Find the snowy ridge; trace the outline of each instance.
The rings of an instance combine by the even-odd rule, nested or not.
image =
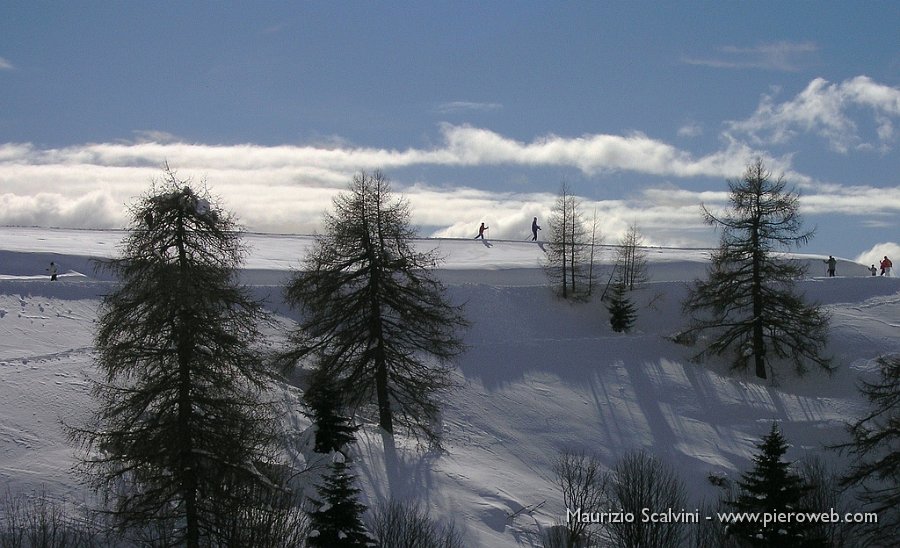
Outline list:
[[[361,433],[356,464],[369,503],[392,496],[425,503],[436,517],[456,519],[472,546],[536,546],[536,531],[566,517],[554,480],[550,465],[560,450],[570,448],[596,452],[608,466],[631,449],[643,448],[675,466],[688,488],[690,505],[718,494],[705,478],[712,473],[734,477],[747,467],[755,444],[777,419],[792,447],[788,459],[816,453],[831,461],[839,457],[822,446],[844,439],[843,424],[867,409],[854,388],[860,376],[872,375],[875,357],[900,349],[900,279],[867,276],[863,265],[841,260],[837,279],[824,278],[823,257],[802,255],[812,277],[797,283],[806,296],[827,306],[833,316],[830,349],[839,368],[831,378],[814,372],[800,380],[784,371],[774,385],[743,374],[729,373],[723,363],[694,364],[689,360],[695,349],[677,346],[668,337],[685,324],[679,307],[689,281],[704,274],[708,250],[653,249],[648,256],[652,281],[636,294],[640,309],[634,333],[612,333],[606,311],[598,301],[576,305],[557,299],[546,286],[539,244],[524,242],[454,240],[419,240],[424,249],[436,248],[446,259],[436,272],[448,285],[449,299],[463,306],[472,326],[464,337],[469,350],[457,361],[459,389],[448,396],[444,417],[445,453],[422,453],[402,437],[386,452],[381,435],[368,428]],[[0,485],[16,492],[45,488],[53,495],[83,499],[87,494],[71,471],[74,450],[66,443],[59,420],[77,424],[91,408],[87,378],[92,374],[92,339],[99,296],[109,291],[113,282],[94,272],[88,257],[112,257],[121,234],[110,231],[64,231],[0,228]],[[280,301],[280,284],[298,264],[311,237],[248,235],[251,252],[242,278],[280,314],[291,317]],[[51,283],[43,273],[51,259],[60,265],[61,280]],[[601,286],[608,274],[612,252],[602,255]],[[294,411],[286,420],[302,429],[309,421]]]

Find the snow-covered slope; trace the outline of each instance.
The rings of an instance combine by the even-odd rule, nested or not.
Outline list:
[[[683,325],[679,306],[689,280],[702,276],[709,253],[703,250],[651,249],[649,255],[652,282],[639,291],[640,311],[635,331],[625,335],[612,333],[600,302],[574,304],[554,298],[540,269],[541,247],[531,242],[423,240],[416,245],[437,249],[446,258],[436,272],[447,284],[452,302],[463,304],[472,328],[464,336],[469,350],[458,360],[459,389],[449,396],[444,415],[445,451],[439,454],[419,451],[403,438],[386,451],[381,436],[368,429],[361,436],[357,466],[369,503],[392,496],[422,502],[437,516],[456,519],[473,546],[528,546],[539,528],[563,519],[566,512],[552,478],[551,462],[562,449],[581,449],[597,453],[608,466],[631,449],[645,448],[675,466],[690,490],[691,505],[716,494],[705,478],[712,473],[734,476],[747,467],[755,444],[777,419],[792,445],[790,459],[816,453],[835,460],[822,446],[842,439],[844,422],[860,415],[867,408],[854,389],[858,377],[872,374],[876,356],[900,350],[900,280],[866,276],[863,265],[841,260],[837,278],[812,277],[798,283],[809,298],[825,304],[832,313],[831,346],[839,370],[830,378],[815,373],[799,380],[786,372],[775,385],[732,373],[720,363],[690,363],[691,349],[676,345],[666,338]],[[86,377],[92,374],[91,344],[99,296],[111,290],[113,281],[94,271],[88,258],[114,256],[121,232],[0,229],[0,488],[26,492],[43,487],[53,495],[81,498],[86,493],[71,471],[74,450],[67,444],[59,422],[79,423],[92,406]],[[279,285],[300,262],[310,237],[248,235],[250,252],[243,278],[281,314],[292,315],[280,302]],[[813,274],[824,272],[823,257],[801,256]],[[50,283],[44,271],[52,260],[60,266],[61,279]],[[607,249],[602,256],[601,291],[613,252]],[[302,428],[306,419],[294,414],[288,420]],[[510,517],[524,508],[541,505],[535,510]]]

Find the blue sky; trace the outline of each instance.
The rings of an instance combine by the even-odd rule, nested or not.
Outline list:
[[[203,182],[253,230],[303,233],[315,230],[334,193],[344,189],[355,171],[381,169],[411,202],[414,221],[425,235],[472,237],[479,222],[488,222],[491,237],[525,238],[532,215],[545,220],[561,183],[566,180],[581,198],[587,217],[595,210],[610,244],[634,221],[652,244],[714,246],[718,235],[701,221],[700,202],[714,209],[724,206],[728,179],[740,178],[744,166],[758,156],[802,193],[801,212],[818,234],[805,250],[853,258],[866,251],[900,251],[900,2],[81,2],[63,3],[8,1],[0,5],[0,224],[116,228],[125,224],[125,206],[146,190],[166,160],[182,176]]]

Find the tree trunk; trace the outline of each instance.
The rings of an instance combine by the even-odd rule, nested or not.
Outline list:
[[[381,313],[381,284],[383,275],[383,267],[386,256],[386,252],[383,234],[380,191],[381,187],[378,181],[370,191],[376,194],[374,201],[375,207],[375,212],[363,212],[363,224],[365,228],[364,245],[370,264],[370,299],[372,331],[375,346],[375,388],[379,418],[379,426],[386,432],[393,435],[392,413],[388,387],[388,367]],[[372,242],[372,234],[369,229],[370,215],[374,215],[377,242]]]
[[[754,358],[756,376],[762,379],[766,379],[765,353],[766,353],[763,328],[763,310],[762,279],[761,270],[763,257],[760,249],[759,222],[758,203],[757,204],[757,216],[752,227],[751,240],[752,266],[752,278],[751,282],[753,317],[752,347]],[[760,198],[757,194],[757,203]]]
[[[179,481],[185,506],[186,533],[185,541],[187,548],[199,548],[200,534],[196,496],[197,492],[197,479],[194,464],[192,430],[191,371],[191,344],[187,318],[183,308],[178,312],[177,327],[177,355],[179,371],[178,400],[178,413],[177,418],[180,438]],[[183,215],[179,214],[176,227],[176,245],[178,253],[178,283],[182,285],[187,274],[187,256],[185,246],[186,236]],[[183,297],[190,291],[182,286],[179,292]]]
[[[392,413],[389,396],[387,367],[384,359],[382,357],[376,365],[376,372],[375,376],[376,386],[376,394],[378,403],[379,417],[379,426],[389,434],[393,434]],[[384,351],[380,347],[379,352]],[[382,346],[380,342],[378,346]]]
[[[576,231],[575,224],[576,220],[575,213],[575,203],[573,198],[572,200],[571,224],[572,223],[570,247],[570,266],[571,286],[572,294],[575,295],[575,279],[576,275],[574,266],[576,263]]]
[[[567,232],[567,207],[564,197],[563,206],[563,211],[562,228],[561,232],[562,238],[561,244],[562,248],[562,296],[565,299],[568,295],[568,274],[566,266],[567,264],[567,251],[566,247],[568,243],[566,234]]]

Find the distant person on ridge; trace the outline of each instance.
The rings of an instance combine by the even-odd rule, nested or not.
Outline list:
[[[878,270],[875,266],[873,263],[869,269],[870,272],[873,277],[877,275]]]
[[[890,277],[891,275],[892,263],[888,257],[884,255],[884,259],[880,262],[881,272],[881,276],[886,276]]]
[[[532,241],[536,241],[537,239],[537,232],[542,229],[541,228],[537,223],[537,217],[534,217],[531,227],[531,228],[533,235]]]
[[[836,268],[836,259],[830,255],[828,260],[823,261],[827,266],[828,277],[834,277]]]
[[[50,276],[50,281],[56,281],[57,279],[58,269],[54,262],[51,261],[49,268],[46,270],[49,272]]]
[[[490,228],[486,226],[485,226],[484,222],[482,222],[478,230],[478,235],[474,238],[476,239],[481,238],[483,241],[484,237],[484,231]]]

